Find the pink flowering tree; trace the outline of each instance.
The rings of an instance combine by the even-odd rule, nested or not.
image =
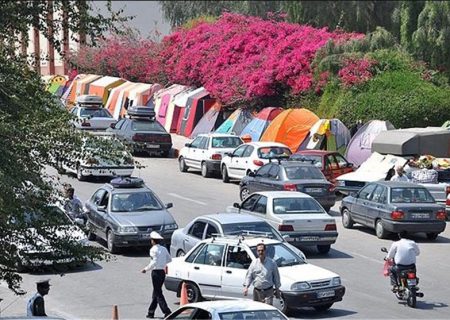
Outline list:
[[[372,78],[373,74],[372,68],[376,64],[375,60],[367,58],[353,59],[350,58],[345,61],[342,69],[338,73],[340,79],[343,85],[348,88],[354,86],[362,84],[366,82]]]

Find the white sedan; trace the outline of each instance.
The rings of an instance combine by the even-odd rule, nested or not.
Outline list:
[[[222,180],[227,183],[232,179],[238,179],[240,180],[250,172],[254,172],[265,164],[269,163],[270,159],[271,158],[283,156],[287,157],[292,154],[289,148],[285,144],[274,142],[252,142],[243,144],[235,149],[234,151],[227,154],[222,158],[221,165]]]
[[[236,203],[231,207],[226,208],[228,212],[236,212],[253,215],[264,219],[277,229],[278,229],[283,236],[288,236],[287,241],[296,246],[317,246],[319,253],[328,253],[331,247],[336,241],[338,235],[335,221],[333,217],[329,215],[315,199],[308,195],[300,192],[284,191],[270,191],[266,192],[258,192],[253,194],[240,204]]]
[[[219,300],[221,301],[211,301],[188,304],[181,307],[168,316],[166,319],[209,319],[213,320],[258,319],[263,319],[284,320],[288,318],[277,309],[270,305],[264,303],[252,301],[235,301],[231,300],[227,301]]]

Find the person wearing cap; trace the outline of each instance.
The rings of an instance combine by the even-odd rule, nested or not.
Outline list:
[[[44,296],[48,294],[50,287],[49,280],[41,280],[43,281],[36,282],[37,286],[37,293],[30,298],[27,304],[27,316],[41,316],[46,317],[44,302]]]
[[[159,233],[153,231],[150,235],[151,243],[150,256],[151,262],[140,272],[145,273],[148,271],[152,271],[151,275],[153,286],[152,300],[148,309],[147,318],[153,318],[158,304],[164,314],[164,317],[168,316],[171,312],[168,306],[162,291],[162,286],[165,280],[165,269],[167,264],[172,261],[171,257],[165,246],[159,245],[163,238]]]

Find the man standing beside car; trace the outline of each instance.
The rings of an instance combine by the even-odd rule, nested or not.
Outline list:
[[[256,246],[258,257],[257,259],[253,260],[249,268],[245,279],[243,292],[244,296],[247,296],[249,287],[252,283],[254,287],[253,294],[253,300],[271,305],[273,304],[273,299],[274,295],[279,298],[280,297],[280,293],[279,289],[281,285],[278,267],[274,260],[266,256],[266,246],[264,243],[260,243]]]

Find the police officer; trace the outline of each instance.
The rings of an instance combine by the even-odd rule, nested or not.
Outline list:
[[[171,257],[167,250],[165,246],[159,245],[163,238],[158,232],[153,231],[150,235],[151,241],[152,246],[150,250],[150,255],[151,261],[145,268],[140,271],[145,274],[148,271],[152,271],[151,276],[153,285],[153,289],[152,300],[150,305],[148,309],[147,318],[154,318],[154,315],[157,305],[159,305],[165,317],[169,315],[171,311],[168,307],[162,291],[162,286],[165,280],[165,269],[167,264],[172,261]]]
[[[36,281],[37,287],[37,292],[34,296],[29,299],[27,306],[27,316],[41,316],[45,317],[47,316],[45,312],[44,301],[44,296],[48,294],[50,287],[49,280],[42,280],[37,282]]]

